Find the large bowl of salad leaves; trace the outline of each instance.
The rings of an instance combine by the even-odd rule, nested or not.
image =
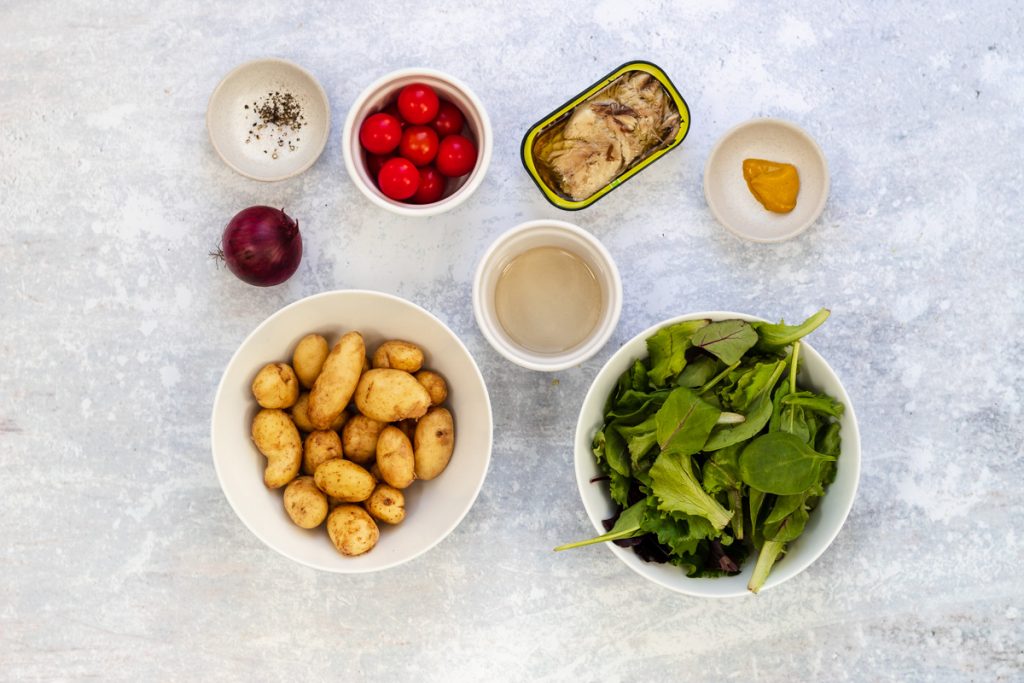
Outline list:
[[[774,324],[749,314],[721,311],[694,313],[663,321],[638,334],[615,353],[598,374],[584,399],[576,430],[574,449],[576,477],[584,506],[599,536],[560,546],[559,551],[602,543],[639,575],[674,591],[699,597],[737,597],[772,588],[803,571],[827,549],[846,520],[856,494],[860,467],[860,438],[852,404],[836,373],[804,338],[828,319],[829,311],[823,308],[799,325]]]

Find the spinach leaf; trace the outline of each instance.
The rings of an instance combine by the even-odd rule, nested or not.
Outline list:
[[[648,498],[651,504],[641,525],[644,531],[655,534],[659,543],[667,547],[674,553],[680,555],[691,555],[697,552],[700,542],[705,539],[717,537],[718,532],[704,517],[659,511],[652,499]]]
[[[695,359],[688,362],[675,381],[676,386],[691,388],[695,389],[702,386],[716,375],[719,371],[720,364],[714,357],[707,355],[701,355]]]
[[[784,405],[797,406],[810,410],[837,418],[841,417],[844,411],[844,407],[842,403],[826,395],[818,394],[808,391],[801,391],[794,394],[789,394],[782,401]]]
[[[624,476],[612,470],[609,474],[609,494],[613,501],[623,508],[627,507],[630,487],[632,481],[628,476]]]
[[[830,316],[830,310],[822,308],[799,325],[789,326],[782,321],[777,324],[758,322],[750,323],[760,337],[755,348],[762,351],[777,351],[790,344],[797,341],[816,329]]]
[[[714,355],[727,365],[733,364],[739,361],[747,351],[757,343],[759,339],[757,332],[747,322],[739,320],[727,320],[711,323],[692,334],[691,342],[694,347],[700,348]]]
[[[653,414],[643,421],[636,425],[614,425],[614,427],[625,440],[630,455],[635,468],[639,461],[657,442],[657,427],[656,420],[657,414]]]
[[[733,516],[719,504],[715,499],[705,492],[694,476],[691,457],[677,452],[662,452],[649,470],[652,483],[652,492],[659,500],[659,509],[663,511],[681,512],[706,518],[717,529],[723,529]]]
[[[760,512],[767,495],[763,492],[755,489],[748,488],[748,500],[750,531],[750,536],[752,541],[756,547],[761,547],[763,540],[762,528],[759,522]]]
[[[742,492],[743,484],[739,474],[738,459],[742,444],[736,444],[714,452],[705,463],[702,470],[702,483],[705,490],[712,494],[723,492],[727,495],[732,516],[732,524],[735,537],[742,540],[744,536],[744,525],[742,499]]]
[[[656,414],[657,441],[662,451],[672,451],[687,455],[701,451],[720,415],[721,411],[702,400],[696,393],[686,388],[680,387],[673,390]]]
[[[819,433],[816,448],[819,452],[827,455],[838,456],[841,450],[840,427],[840,423],[834,422],[827,425],[823,431]]]
[[[730,445],[745,441],[757,435],[769,421],[772,415],[771,390],[785,371],[786,363],[783,359],[776,363],[770,376],[760,381],[762,385],[760,390],[749,409],[744,422],[733,425],[720,425],[715,427],[704,446],[704,451],[715,451]]]
[[[646,340],[650,361],[650,368],[647,374],[651,385],[656,387],[664,385],[667,379],[680,373],[686,365],[685,353],[691,346],[691,338],[696,331],[709,324],[708,320],[682,321],[663,328]]]
[[[781,431],[762,435],[745,446],[739,458],[741,480],[753,489],[780,495],[799,494],[810,488],[818,481],[822,466],[825,462],[834,461],[835,457],[818,453],[794,435]]]
[[[555,548],[555,552],[608,541],[612,541],[631,538],[646,533],[640,528],[646,513],[647,500],[643,499],[623,511],[610,531],[594,538],[562,545]]]
[[[666,389],[648,393],[631,390],[626,391],[617,404],[605,411],[605,416],[623,424],[634,424],[641,421],[651,413],[656,411],[664,402],[670,392]]]
[[[757,363],[747,369],[738,377],[730,390],[724,392],[723,400],[732,411],[745,412],[761,394],[772,389],[782,375],[776,376],[780,363],[785,371],[786,361],[782,360],[768,363]]]
[[[630,463],[629,458],[627,458],[625,441],[619,432],[614,429],[609,429],[605,435],[604,454],[609,469],[625,477],[629,477],[630,473]]]

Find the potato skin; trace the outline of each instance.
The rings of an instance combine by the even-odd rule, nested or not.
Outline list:
[[[425,388],[410,374],[405,371],[390,369],[372,369],[362,375],[355,390],[355,402],[359,411],[366,416],[381,422],[394,422],[408,418],[418,418],[425,414],[430,404],[430,397]]]
[[[413,373],[417,372],[422,366],[424,359],[423,351],[417,345],[401,340],[391,340],[383,343],[378,347],[373,356],[372,363],[372,368],[391,368]]]
[[[321,370],[330,350],[327,340],[319,334],[308,334],[300,340],[293,351],[292,365],[300,383],[307,389],[312,387]]]
[[[379,537],[379,530],[372,518],[362,507],[350,504],[342,504],[335,508],[327,518],[327,530],[333,544],[340,553],[347,556],[356,556],[369,551],[375,546]]]
[[[308,412],[308,408],[309,392],[303,392],[299,397],[295,404],[291,409],[291,416],[296,425],[301,431],[309,433],[317,430],[309,419]],[[343,411],[331,424],[328,428],[339,432],[343,427],[350,417],[350,413]]]
[[[316,430],[307,436],[304,442],[302,472],[307,475],[313,475],[320,464],[330,459],[343,457],[343,451],[341,439],[334,430]]]
[[[357,385],[365,356],[365,345],[362,337],[357,331],[344,334],[325,360],[320,374],[317,378],[310,393],[308,412],[310,422],[319,429],[326,429],[342,414],[350,401]]]
[[[452,415],[447,409],[440,407],[433,407],[417,423],[414,441],[415,474],[418,479],[430,480],[438,476],[447,466],[454,448],[454,427]]]
[[[251,437],[258,450],[268,459],[264,474],[264,483],[268,488],[276,489],[284,486],[297,476],[302,460],[302,443],[298,430],[287,413],[277,409],[263,409],[255,416],[251,428]]]
[[[315,470],[314,479],[317,487],[326,494],[343,502],[360,502],[367,499],[372,493],[376,485],[376,480],[369,472],[357,464],[340,458],[334,458],[324,462]]]
[[[415,479],[415,460],[412,445],[409,440],[401,430],[396,427],[388,425],[381,433],[377,445],[377,458],[376,463],[383,479],[387,484],[397,489],[407,488]]]
[[[364,505],[371,516],[377,520],[392,525],[400,524],[404,519],[406,513],[404,495],[401,491],[386,484],[379,484],[369,498],[365,501]]]
[[[436,406],[442,404],[447,398],[448,394],[448,390],[446,382],[440,374],[429,370],[421,370],[415,374],[415,377],[420,384],[424,386],[430,396],[431,404]]]
[[[394,423],[394,426],[398,428],[408,438],[411,444],[414,437],[417,420],[410,418]]]
[[[379,436],[386,424],[361,415],[354,415],[345,425],[342,431],[342,443],[347,459],[362,465],[371,462],[375,456]]]
[[[287,514],[296,525],[305,529],[312,529],[320,525],[328,515],[328,503],[327,498],[316,486],[311,476],[303,476],[295,479],[285,488],[283,499],[285,509]]]
[[[270,363],[263,366],[254,378],[251,387],[252,392],[258,403],[262,408],[271,409],[282,409],[292,407],[298,398],[299,383],[294,371],[287,363]]]

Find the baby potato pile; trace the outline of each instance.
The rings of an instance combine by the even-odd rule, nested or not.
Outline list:
[[[261,409],[253,420],[250,433],[257,448],[267,461],[263,480],[269,489],[284,489],[283,504],[290,519],[302,529],[314,529],[326,521],[327,532],[336,549],[345,556],[356,556],[372,550],[379,538],[378,522],[394,526],[405,519],[404,491],[417,479],[430,480],[446,469],[454,448],[453,415],[443,405],[449,393],[443,376],[423,368],[424,352],[413,343],[397,340],[384,341],[368,360],[363,335],[354,331],[343,335],[331,350],[325,337],[314,333],[301,338],[294,350],[291,364],[276,362],[262,366],[252,383],[252,392]]]

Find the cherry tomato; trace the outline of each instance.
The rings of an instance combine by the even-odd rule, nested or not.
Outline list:
[[[401,156],[411,161],[418,166],[423,166],[430,163],[437,154],[439,142],[437,133],[431,127],[420,125],[410,126],[404,130],[399,147],[399,152]]]
[[[433,120],[432,125],[441,137],[461,133],[463,127],[465,122],[464,116],[459,108],[450,102],[441,100],[437,117]]]
[[[397,102],[398,110],[403,118],[409,123],[418,124],[427,124],[437,116],[439,108],[439,100],[434,90],[425,84],[414,83],[405,87],[400,91]]]
[[[397,118],[403,130],[407,124],[402,118],[398,110],[396,102],[392,102],[381,110],[381,113],[387,114]]]
[[[394,150],[400,143],[402,130],[400,121],[395,117],[382,113],[376,113],[365,119],[360,128],[359,136],[362,146],[368,151],[375,154],[386,154]]]
[[[450,177],[458,177],[466,174],[473,170],[477,157],[477,151],[473,143],[463,135],[449,135],[441,140],[436,158],[436,167],[441,174]]]
[[[370,176],[375,179],[377,178],[381,169],[386,162],[393,157],[386,155],[379,155],[370,153],[366,153],[366,167]]]
[[[413,197],[412,202],[418,204],[428,204],[433,203],[441,199],[444,194],[448,180],[442,175],[432,166],[428,166],[420,169],[420,181],[418,189]]]
[[[419,183],[419,172],[413,164],[408,160],[396,157],[388,160],[381,169],[378,176],[378,184],[381,190],[387,197],[397,200],[407,200],[416,193]]]

